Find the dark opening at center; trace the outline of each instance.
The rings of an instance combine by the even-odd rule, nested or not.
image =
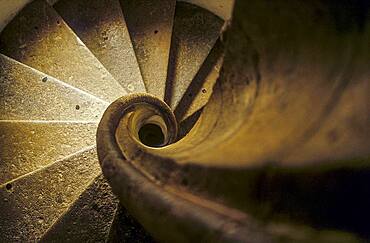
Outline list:
[[[146,124],[141,127],[138,134],[139,136],[140,141],[144,144],[151,147],[159,147],[163,146],[164,140],[164,135],[161,128],[157,125],[148,123],[150,124]]]

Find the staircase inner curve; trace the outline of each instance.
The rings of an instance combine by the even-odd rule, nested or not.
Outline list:
[[[370,68],[370,2],[357,0],[339,1],[322,0],[299,2],[288,1],[198,0],[21,0],[13,4],[0,2],[0,155],[0,242],[65,242],[279,242],[365,242],[370,239],[370,232],[367,221],[370,216],[369,158],[370,150]]]
[[[161,102],[174,102],[170,111],[183,137],[191,129],[209,98],[219,73],[222,56],[220,49],[208,60],[219,38],[224,20],[213,13],[191,2],[178,2],[174,0],[149,1],[111,0],[67,0],[53,1],[35,0],[33,1],[1,2],[0,67],[0,144],[2,148],[0,152],[0,240],[5,242],[32,241],[104,241],[114,242],[136,240],[154,241],[153,237],[130,214],[113,193],[99,166],[96,150],[96,131],[104,112],[111,103],[119,98],[134,95],[141,97],[151,95]],[[160,119],[151,119],[151,125],[140,131],[141,139],[151,145],[177,141],[177,136],[157,138],[158,134],[163,135]],[[185,93],[190,99],[182,100]]]

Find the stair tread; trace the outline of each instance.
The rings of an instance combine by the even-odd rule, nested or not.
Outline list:
[[[76,152],[86,147],[96,144],[95,138],[97,123],[71,123],[67,122],[55,123],[42,122],[8,121],[0,121],[0,153],[0,184],[36,170],[41,168],[55,161],[63,158],[68,155]]]
[[[0,82],[1,86],[0,115],[0,120],[55,120],[78,121],[98,121],[108,104],[97,98],[40,72],[3,55],[0,54]]]
[[[131,37],[144,82],[148,93],[152,94],[161,99],[164,99],[168,64],[171,41],[176,0],[159,0],[155,1],[143,0],[121,0],[121,4]]]
[[[0,185],[0,214],[3,218],[0,221],[0,240],[3,242],[10,242],[19,241],[24,242],[37,241],[44,233],[68,208],[78,197],[92,181],[97,176],[101,173],[96,152],[96,147],[94,146],[59,161],[57,161],[43,169],[19,178],[6,184]]]
[[[53,225],[44,235],[41,240],[43,242],[56,242],[63,239],[63,242],[104,242],[109,233],[111,223],[112,223],[118,203],[118,199],[114,196],[108,183],[101,173],[87,188],[66,212]]]
[[[23,63],[83,90],[107,101],[112,101],[121,96],[127,94],[123,87],[118,83],[89,50],[50,5],[42,0],[36,0],[25,7],[7,26],[3,31],[0,37],[0,48],[3,53]]]
[[[200,89],[200,90],[201,91],[196,93],[192,103],[188,106],[186,111],[184,115],[181,119],[182,121],[188,118],[206,105],[212,93],[213,88],[219,76],[220,71],[222,64],[222,58],[220,58],[217,62],[215,66],[210,71],[205,78],[204,82]],[[176,106],[181,108],[181,105]]]
[[[224,21],[212,13],[195,5],[183,2],[178,2],[176,8],[176,12],[174,22],[174,26],[170,57],[168,81],[170,90],[167,92],[170,94],[169,101],[172,109],[175,110],[186,91],[206,59],[219,37]]]
[[[219,77],[223,61],[223,47],[219,39],[215,45],[193,79],[178,103],[174,112],[177,119],[182,122],[196,113],[204,107],[209,100],[212,94],[214,85]]]
[[[64,0],[58,2],[53,6],[66,22],[89,49],[112,75],[129,93],[140,92],[146,92],[145,87],[141,75],[140,70],[131,41],[123,14],[120,5],[119,0]]]

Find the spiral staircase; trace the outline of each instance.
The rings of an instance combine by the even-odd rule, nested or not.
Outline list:
[[[369,167],[370,141],[370,4],[365,1],[250,1],[236,0],[234,6],[231,1],[121,0],[64,0],[56,1],[34,0],[24,6],[6,25],[0,35],[0,242],[180,242],[364,242],[370,238],[370,172]],[[233,20],[224,13],[233,6]]]

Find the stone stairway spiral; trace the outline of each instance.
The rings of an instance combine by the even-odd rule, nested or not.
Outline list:
[[[368,242],[370,238],[369,220],[370,216],[370,88],[370,2],[365,0],[266,1],[257,0],[6,0],[0,3],[0,242],[9,242],[291,242]],[[230,11],[227,15],[223,9],[227,5]]]
[[[95,136],[98,123],[109,104],[118,98],[126,95],[147,92],[168,103],[179,114],[177,118],[181,128],[182,121],[187,126],[186,119],[200,112],[207,101],[217,78],[222,57],[219,48],[212,58],[212,62],[207,60],[220,35],[223,20],[205,9],[192,4],[173,0],[150,1],[112,0],[61,0],[53,5],[45,0],[35,0],[28,4],[6,27],[0,35],[0,82],[1,86],[0,103],[0,199],[0,239],[4,242],[33,241],[52,242],[60,240],[67,241],[112,241],[116,233],[115,225],[124,224],[130,225],[129,221],[134,221],[129,215],[122,217],[126,210],[121,207],[102,174],[97,158]],[[130,223],[133,230],[120,237],[153,240],[137,223]],[[197,76],[204,68],[211,69],[201,79]],[[184,94],[189,98],[184,102]]]

